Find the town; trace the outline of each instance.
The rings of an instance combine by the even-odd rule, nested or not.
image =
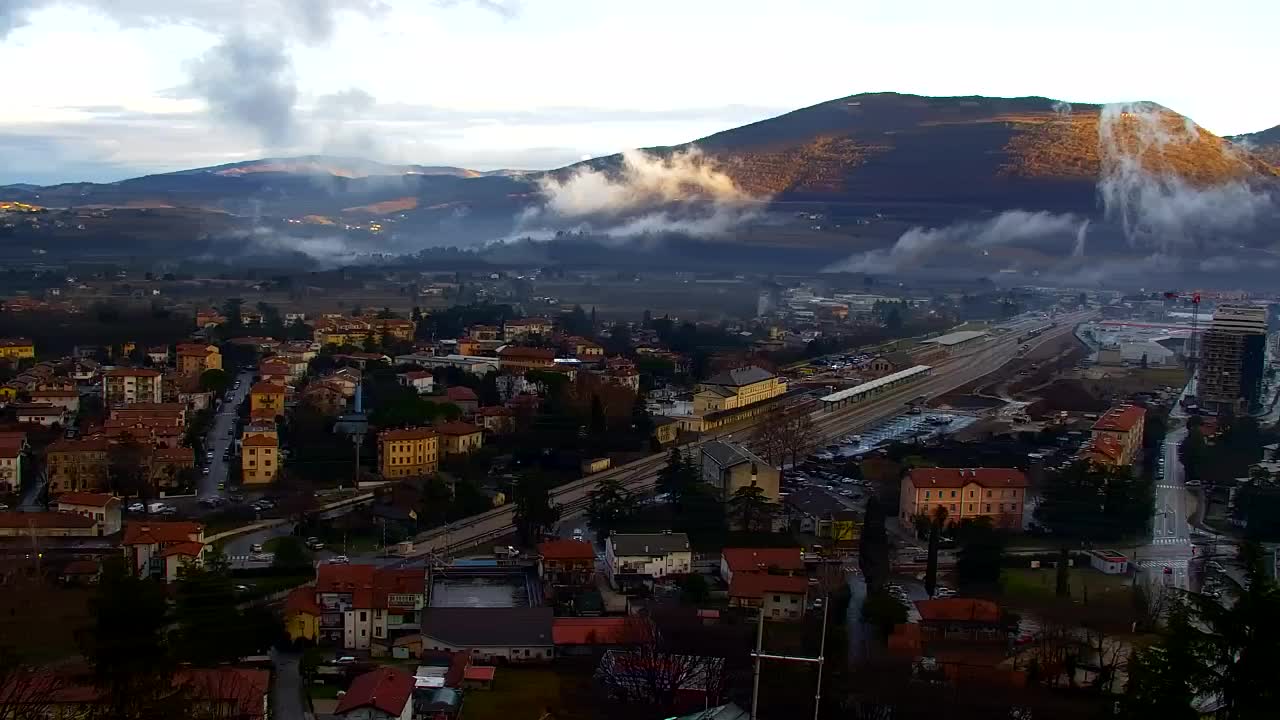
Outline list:
[[[84,267],[8,278],[0,321],[0,574],[5,590],[0,635],[0,716],[290,718],[733,718],[876,713],[988,718],[1020,706],[1041,718],[1193,708],[1205,717],[1254,702],[1278,601],[1275,544],[1280,538],[1280,437],[1274,299],[1224,293],[873,286],[844,276],[765,278],[543,271],[422,273],[379,269],[264,278],[207,278]],[[1240,658],[1212,684],[1169,657],[1193,626],[1200,648]]]

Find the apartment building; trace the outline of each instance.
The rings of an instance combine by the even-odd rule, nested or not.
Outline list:
[[[1138,406],[1125,405],[1111,408],[1092,425],[1092,436],[1089,444],[1084,451],[1085,456],[1093,463],[1110,466],[1131,466],[1143,448],[1146,409]]]
[[[665,532],[661,533],[611,534],[606,542],[605,566],[610,580],[615,586],[628,585],[638,581],[650,581],[670,575],[680,575],[689,573],[692,566],[692,556],[688,538],[685,533]]]
[[[900,485],[900,521],[908,527],[912,517],[919,514],[932,515],[938,507],[946,509],[950,522],[958,522],[963,519],[990,516],[997,527],[1013,530],[1021,530],[1028,482],[1026,475],[1017,469],[997,468],[914,468],[904,476]]]
[[[147,368],[115,368],[103,374],[103,392],[104,400],[108,407],[144,402],[161,403],[163,398],[162,372]]]
[[[382,431],[378,436],[379,450],[379,471],[384,478],[414,477],[433,474],[437,471],[440,452],[440,435],[432,428],[403,428]]]
[[[483,446],[483,428],[472,424],[463,422],[450,422],[435,426],[435,430],[441,437],[441,452],[445,455],[454,455],[467,454]]]
[[[95,491],[106,486],[108,469],[108,441],[104,438],[85,439],[60,439],[48,446],[46,458],[46,471],[50,494],[74,491]]]
[[[285,414],[286,387],[280,384],[265,382],[258,382],[253,385],[250,391],[250,417],[255,418],[274,418]]]
[[[275,432],[246,432],[241,441],[241,459],[242,481],[244,485],[261,485],[271,483],[276,479],[280,467],[279,456],[278,438]]]
[[[190,376],[198,376],[207,370],[216,369],[222,369],[222,360],[220,352],[216,346],[197,343],[183,343],[178,345],[176,350],[177,360],[177,368],[180,374]]]
[[[775,502],[779,501],[780,471],[741,444],[716,440],[703,444],[701,451],[702,480],[714,488],[722,501],[729,501],[740,488],[750,486],[760,487],[768,501]]]
[[[1265,363],[1265,351],[1267,324],[1265,307],[1234,305],[1219,305],[1215,311],[1211,326],[1204,334],[1201,343],[1201,358],[1198,375],[1198,391],[1201,402],[1207,406],[1238,413],[1249,412],[1258,408],[1260,402],[1261,384]]]
[[[9,359],[26,359],[35,357],[35,348],[32,340],[25,338],[2,338],[0,341],[0,358]]]
[[[373,565],[324,563],[319,566],[314,590],[316,603],[320,609],[319,636],[347,650],[368,650],[375,643],[388,643],[401,636],[420,631],[419,614],[426,604],[426,575],[423,569],[405,569],[379,568]]]
[[[144,520],[126,522],[124,528],[124,535],[121,545],[130,567],[141,577],[153,577],[169,582],[175,581],[183,564],[190,563],[198,564],[202,562],[207,547],[204,541],[204,527],[201,523],[183,521],[171,522]]]

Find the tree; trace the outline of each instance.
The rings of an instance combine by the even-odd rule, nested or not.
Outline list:
[[[142,720],[163,717],[172,687],[171,675],[173,664],[165,634],[169,621],[167,604],[162,585],[134,576],[123,557],[110,558],[104,563],[98,586],[90,602],[91,625],[81,638],[82,653],[93,669],[94,684],[104,694],[99,706],[104,717]]]
[[[606,433],[607,429],[607,422],[603,405],[599,396],[594,393],[591,397],[590,418],[589,431],[591,435],[598,438]]]
[[[769,532],[772,528],[772,519],[776,513],[776,506],[770,502],[763,489],[756,485],[746,485],[737,489],[729,500],[730,517],[735,521],[735,525],[748,532]]]
[[[631,411],[631,426],[634,433],[640,438],[649,438],[653,431],[654,427],[654,423],[643,396],[637,392]]]
[[[908,616],[908,608],[884,588],[869,589],[863,604],[862,615],[865,620],[875,626],[880,632],[882,638],[887,638],[892,632],[895,625],[906,623]]]
[[[699,482],[697,470],[678,448],[673,448],[670,452],[667,465],[659,471],[656,483],[656,488],[660,494],[667,494],[670,504],[680,506],[687,495],[692,492]]]
[[[690,573],[681,581],[681,600],[684,604],[696,606],[706,602],[710,596],[710,587],[705,577],[699,573]]]
[[[889,546],[886,525],[886,516],[881,502],[874,494],[868,498],[864,519],[864,525],[859,547],[859,567],[862,572],[869,592],[881,590],[890,573]]]
[[[587,514],[590,526],[596,531],[601,541],[617,530],[635,511],[636,505],[634,496],[623,488],[617,479],[608,478],[601,480],[589,494]]]
[[[185,564],[179,570],[174,610],[174,619],[180,641],[174,646],[179,659],[200,667],[208,667],[236,660],[244,654],[235,589],[230,577],[228,565],[224,556],[215,551],[207,554],[202,564]]]
[[[1193,704],[1203,685],[1203,669],[1199,653],[1189,640],[1192,634],[1186,611],[1180,608],[1170,614],[1164,640],[1145,648],[1134,648],[1127,663],[1129,681],[1120,705],[1124,717],[1136,720],[1194,720],[1200,716]]]
[[[550,495],[551,481],[541,473],[531,472],[521,477],[514,487],[515,500],[514,519],[518,534],[523,545],[529,548],[541,540],[544,534],[560,519],[561,509],[552,503]]]
[[[113,492],[122,497],[138,496],[145,501],[156,495],[147,476],[146,450],[142,445],[126,434],[121,440],[108,449],[108,481]]]
[[[312,561],[311,554],[303,543],[301,539],[295,536],[284,536],[277,539],[274,544],[272,565],[276,568],[286,570],[309,569]]]
[[[202,392],[212,392],[218,395],[224,394],[231,381],[230,376],[222,369],[213,368],[203,372],[199,378],[199,386]]]
[[[994,526],[990,516],[981,516],[976,519],[963,519],[956,528],[956,538],[959,545],[956,567],[959,584],[963,586],[978,586],[997,587],[1000,579],[1005,543],[1005,538]]]
[[[948,512],[944,506],[939,505],[934,510],[930,518],[927,564],[924,582],[926,594],[932,598],[937,587],[938,556],[941,533],[948,521]]]
[[[596,678],[614,700],[645,708],[645,716],[654,717],[656,712],[665,717],[675,714],[678,695],[682,689],[697,688],[711,697],[719,697],[723,690],[724,660],[679,646],[678,633],[661,633],[653,619],[646,617],[634,616],[628,619],[622,632],[629,642],[623,647],[607,651],[596,670]]]
[[[29,663],[11,648],[0,646],[0,717],[13,720],[45,720],[56,715],[53,702],[55,694],[60,691],[65,684],[59,675]]]

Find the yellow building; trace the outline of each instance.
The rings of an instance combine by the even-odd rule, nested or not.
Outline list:
[[[653,417],[653,428],[652,435],[658,444],[664,446],[676,441],[678,437],[680,426],[678,422],[670,418],[659,416]]]
[[[253,385],[250,392],[250,416],[254,418],[273,418],[285,414],[285,404],[286,390],[285,386],[279,384],[266,382],[260,382]]]
[[[948,513],[948,523],[958,523],[962,520],[988,516],[997,528],[1021,531],[1028,483],[1026,475],[1019,470],[1002,468],[916,468],[909,471],[900,481],[899,519],[904,527],[910,526],[912,518],[917,515],[931,516],[940,508]]]
[[[292,641],[306,640],[315,642],[318,638],[319,622],[321,611],[315,599],[315,586],[307,585],[293,589],[286,598],[284,613],[285,626],[287,634]]]
[[[378,434],[380,473],[386,478],[430,475],[437,471],[440,447],[440,435],[432,428],[403,428],[384,431]]]
[[[196,343],[184,343],[177,346],[177,369],[182,375],[197,376],[208,370],[215,369],[222,369],[222,359],[219,349],[215,346]]]
[[[1093,462],[1106,465],[1131,466],[1143,446],[1146,409],[1138,406],[1119,406],[1110,409],[1096,421],[1092,428],[1091,442],[1085,453]]]
[[[34,358],[35,355],[34,344],[31,340],[23,338],[6,338],[0,340],[0,358],[17,359]]]
[[[247,432],[241,440],[241,450],[242,481],[244,485],[259,485],[274,482],[279,469],[278,440],[274,432]]]
[[[61,439],[51,444],[47,449],[46,469],[50,494],[73,491],[96,491],[106,486],[108,475],[108,440],[96,439]]]
[[[785,393],[787,388],[785,380],[757,366],[749,366],[720,373],[699,385],[694,397],[694,414],[700,416],[722,411],[740,408],[777,397]]]
[[[463,422],[450,422],[434,427],[442,439],[442,452],[446,455],[466,454],[483,446],[483,431],[481,427]]]

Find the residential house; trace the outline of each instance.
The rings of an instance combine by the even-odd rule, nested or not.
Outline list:
[[[108,407],[144,402],[162,403],[162,372],[146,368],[114,368],[106,372],[103,377],[103,393],[104,401]]]
[[[900,490],[900,521],[908,527],[912,517],[919,514],[930,515],[939,507],[947,509],[950,522],[957,523],[964,518],[991,517],[997,527],[1015,530],[1022,529],[1028,479],[1025,474],[1015,469],[999,468],[913,468],[902,478]]]
[[[286,390],[285,386],[273,383],[263,382],[257,382],[250,389],[250,416],[254,418],[274,418],[285,414],[285,406]]]
[[[30,398],[33,403],[46,404],[61,408],[69,415],[73,415],[78,412],[80,404],[80,395],[75,389],[41,389],[30,392]]]
[[[597,343],[589,339],[578,336],[574,336],[565,340],[565,346],[568,350],[568,354],[586,363],[593,363],[601,361],[604,355],[604,348]]]
[[[195,461],[194,448],[180,446],[171,448],[159,448],[152,451],[149,460],[149,473],[153,486],[161,490],[170,492],[180,489],[185,475],[194,478]]]
[[[653,426],[652,437],[659,445],[664,446],[674,442],[678,439],[679,431],[680,427],[679,422],[671,418],[663,416],[653,416]]]
[[[762,611],[767,619],[780,620],[798,620],[804,616],[808,590],[808,578],[801,576],[777,575],[766,573],[740,572],[735,574],[729,584],[728,594],[730,607],[746,608],[756,612]]]
[[[382,431],[378,434],[380,474],[385,478],[415,477],[434,474],[438,469],[441,436],[433,428],[402,428]]]
[[[22,478],[22,472],[23,450],[17,444],[0,444],[0,492],[9,493],[20,487]]]
[[[462,354],[430,355],[416,353],[397,356],[394,361],[398,365],[408,364],[426,368],[445,367],[456,367],[472,375],[482,376],[498,371],[500,362],[498,358]]]
[[[400,373],[397,375],[397,379],[400,384],[413,389],[420,395],[424,395],[431,394],[434,390],[434,376],[432,372],[419,370]]]
[[[445,455],[452,455],[467,454],[483,446],[483,430],[478,426],[462,422],[448,422],[434,427],[441,439],[441,452]]]
[[[551,322],[544,318],[529,317],[510,320],[505,322],[501,339],[509,343],[521,341],[539,337],[548,337],[551,333],[553,327]]]
[[[714,488],[721,500],[728,501],[743,487],[755,486],[761,488],[765,497],[771,502],[777,502],[779,498],[780,482],[780,473],[778,469],[752,452],[745,445],[716,440],[703,443],[701,451],[701,468],[702,480]]]
[[[67,412],[63,407],[45,403],[22,403],[12,405],[18,423],[38,425],[49,427],[56,425],[65,425],[68,419]]]
[[[108,441],[104,438],[60,439],[48,446],[46,458],[46,471],[50,494],[71,491],[94,491],[106,486],[108,469]]]
[[[121,512],[121,502],[119,498],[107,493],[69,492],[60,494],[57,498],[57,512],[74,513],[93,519],[97,524],[100,535],[114,535],[122,529]]]
[[[86,358],[75,359],[72,365],[70,377],[77,382],[88,382],[94,379],[100,370],[100,366],[96,361]]]
[[[497,608],[474,607],[428,608],[422,612],[423,650],[469,651],[473,660],[488,661],[501,660],[511,663],[549,662],[555,653],[552,635],[553,609],[545,606]]]
[[[586,541],[559,539],[538,543],[538,571],[543,583],[544,590],[547,598],[554,598],[559,590],[571,591],[591,587],[594,579],[595,551],[592,545]]]
[[[169,358],[169,347],[162,345],[148,348],[146,354],[148,362],[156,366],[163,366],[168,364]]]
[[[323,414],[328,415],[337,415],[343,413],[346,409],[348,396],[344,393],[343,386],[328,379],[323,379],[306,385],[301,394],[301,401],[309,404]]]
[[[346,692],[339,699],[332,715],[345,720],[415,720],[414,702],[415,677],[400,670],[388,667],[382,667],[356,677]]]
[[[921,635],[923,640],[938,639],[972,641],[1004,642],[1006,635],[1002,626],[1001,610],[996,603],[986,600],[966,598],[944,598],[915,601],[915,606],[920,616]]]
[[[280,467],[278,438],[275,432],[250,432],[246,431],[241,440],[241,450],[242,482],[246,485],[262,485],[272,483],[276,478]]]
[[[103,535],[98,522],[91,517],[69,512],[28,512],[0,511],[0,537],[97,537]]]
[[[265,360],[258,365],[258,374],[261,382],[277,384],[283,386],[291,382],[293,378],[291,364],[276,360],[273,355],[273,358]]]
[[[499,342],[503,340],[503,329],[498,326],[477,324],[469,327],[467,333],[467,338],[480,342]]]
[[[24,338],[2,338],[0,341],[0,358],[15,360],[26,359],[35,357],[35,351],[34,344],[30,339]]]
[[[221,314],[216,310],[212,309],[203,309],[196,312],[195,322],[197,329],[209,328],[218,326],[226,322],[226,317]]]
[[[315,586],[307,585],[295,588],[286,597],[283,616],[286,631],[291,641],[305,640],[315,643],[319,638],[319,625],[321,612],[316,600]]]
[[[1131,466],[1143,448],[1143,439],[1146,411],[1143,407],[1131,405],[1123,405],[1110,409],[1097,420],[1092,427],[1090,448],[1085,451],[1091,461],[1110,466]]]
[[[497,352],[501,369],[506,372],[524,373],[530,370],[548,369],[554,366],[555,351],[551,349],[519,346],[515,345],[507,345],[500,348]]]
[[[480,407],[475,416],[487,434],[502,435],[513,432],[515,428],[515,414],[513,410],[504,406]]]
[[[209,369],[222,369],[222,360],[220,352],[217,346],[198,343],[182,343],[177,345],[176,352],[176,364],[178,372],[183,375],[197,377]]]
[[[141,520],[125,522],[121,546],[130,567],[141,577],[152,577],[171,582],[177,579],[180,568],[186,563],[201,564],[207,547],[204,541],[204,527],[201,523],[181,521],[175,522]]]
[[[664,532],[637,534],[611,534],[606,542],[605,566],[611,583],[617,585],[631,582],[632,578],[643,580],[651,580],[690,573],[692,565],[692,555],[687,535],[683,533]]]
[[[752,574],[803,575],[805,568],[803,560],[803,550],[797,546],[792,548],[723,548],[720,566],[720,574],[726,583],[731,583],[735,575],[745,573]]]
[[[398,638],[408,633],[417,633],[420,628],[417,615],[425,605],[425,571],[420,568],[397,569],[355,564],[350,565],[325,563],[319,566],[314,590],[316,601],[321,611],[319,634],[322,639],[352,650],[368,650],[378,644],[385,650]]]
[[[463,415],[467,417],[474,415],[478,408],[479,404],[478,397],[474,390],[465,386],[454,386],[446,389],[445,394],[447,401],[457,406],[461,409]]]

